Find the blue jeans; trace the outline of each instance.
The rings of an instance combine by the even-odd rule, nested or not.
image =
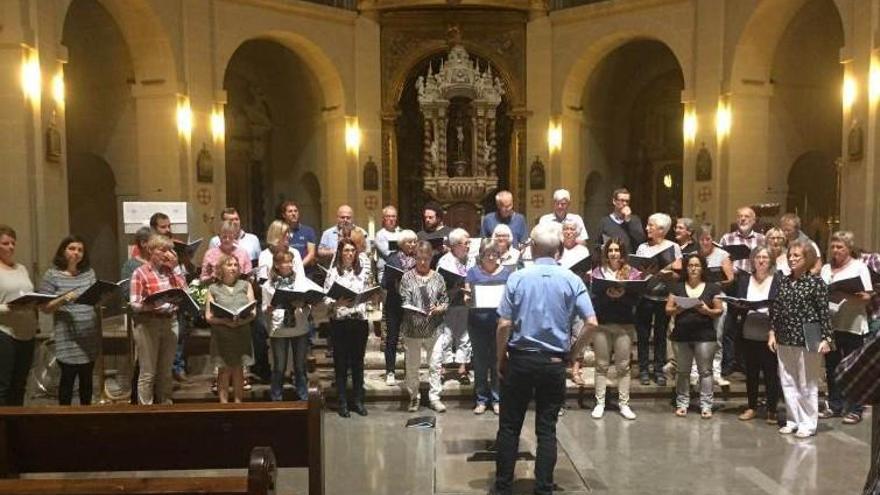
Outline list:
[[[186,342],[191,332],[191,328],[184,312],[179,311],[177,316],[178,320],[178,327],[179,331],[177,347],[173,364],[172,369],[175,372],[182,374],[186,374],[186,363],[185,348]]]
[[[496,365],[497,350],[496,339],[496,325],[488,325],[469,318],[468,325],[473,354],[473,366],[475,382],[476,403],[488,406],[499,402],[499,388]]]
[[[306,362],[309,345],[307,333],[297,337],[273,337],[269,338],[273,357],[273,367],[271,373],[270,396],[273,401],[281,401],[283,397],[283,379],[287,364],[288,348],[292,348],[293,358],[294,382],[297,400],[308,400],[308,389],[306,367]]]
[[[853,333],[840,331],[833,331],[833,337],[837,348],[825,355],[826,379],[828,390],[828,403],[829,407],[834,413],[841,414],[853,413],[861,415],[863,411],[863,406],[859,404],[852,404],[845,401],[836,378],[835,370],[842,359],[859,349],[862,345],[864,341],[864,337]]]

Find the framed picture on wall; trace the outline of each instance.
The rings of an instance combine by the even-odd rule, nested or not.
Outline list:
[[[203,143],[202,148],[199,152],[196,162],[197,172],[197,182],[212,183],[213,181],[213,162],[212,157],[205,144]]]

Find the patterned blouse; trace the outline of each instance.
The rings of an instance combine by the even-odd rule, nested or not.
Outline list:
[[[341,276],[334,265],[327,273],[324,286],[325,291],[329,291],[335,282],[355,292],[359,293],[368,288],[367,284],[370,273],[366,268],[362,267],[361,271],[357,274],[351,269],[344,269]],[[367,320],[367,314],[366,303],[357,304],[351,307],[331,305],[335,302],[329,297],[324,300],[332,309],[330,318],[334,320],[351,319]]]
[[[447,305],[449,300],[444,279],[440,274],[432,270],[427,277],[421,277],[414,269],[406,272],[401,279],[400,290],[403,305],[413,306],[427,311],[433,305]],[[437,330],[443,323],[442,313],[429,319],[414,311],[406,310],[403,316],[401,331],[405,337],[416,338],[429,338],[434,336]]]
[[[770,307],[771,328],[775,331],[775,336],[778,344],[790,346],[805,346],[803,323],[818,322],[821,326],[823,338],[830,341],[832,334],[829,312],[828,293],[827,286],[819,276],[811,273],[807,273],[798,278],[794,278],[790,275],[782,279],[776,298]]]

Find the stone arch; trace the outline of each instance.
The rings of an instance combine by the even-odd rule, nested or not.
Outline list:
[[[303,35],[289,31],[272,30],[253,36],[242,36],[229,45],[235,48],[227,53],[220,54],[217,66],[218,73],[216,80],[223,81],[225,73],[232,59],[239,47],[251,40],[265,40],[275,42],[291,51],[303,60],[317,80],[323,94],[324,105],[323,110],[333,115],[341,116],[347,112],[345,90],[340,73],[337,68],[321,47]]]
[[[588,44],[573,64],[564,80],[560,98],[561,108],[556,110],[581,109],[581,102],[584,91],[595,70],[607,56],[619,48],[633,41],[647,40],[659,42],[665,46],[674,56],[682,73],[684,81],[684,90],[687,91],[692,85],[690,80],[691,76],[690,65],[689,47],[679,43],[670,36],[665,34],[647,32],[636,29],[624,29],[599,38]]]
[[[136,82],[152,84],[164,83],[166,88],[171,88],[176,91],[178,87],[178,81],[182,78],[180,65],[174,54],[170,38],[151,2],[147,0],[92,0],[102,6],[112,17],[119,27],[128,47],[133,64]],[[70,6],[81,0],[66,0],[65,15],[59,17],[58,33],[63,31]]]
[[[740,90],[746,87],[765,86],[769,83],[777,47],[788,26],[802,8],[812,0],[778,0],[770,2],[759,2],[746,23],[739,37],[726,78],[732,91]],[[822,0],[834,5],[844,36],[844,47],[846,42],[849,20],[848,9],[842,8],[843,0]]]

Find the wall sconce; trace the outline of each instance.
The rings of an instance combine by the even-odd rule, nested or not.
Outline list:
[[[191,138],[193,127],[193,115],[189,98],[184,96],[178,98],[176,114],[177,127],[179,135],[189,140]]]
[[[696,113],[693,109],[686,109],[683,118],[683,125],[682,129],[683,133],[683,139],[686,145],[693,145],[696,139],[698,127],[698,121]]]
[[[37,50],[28,47],[24,47],[22,57],[22,63],[20,77],[23,93],[26,99],[34,104],[39,103],[41,96],[41,86],[42,84],[40,63]]]
[[[849,112],[856,101],[858,91],[856,79],[847,71],[845,71],[842,88],[842,96],[843,108],[845,112]]]
[[[361,140],[361,132],[358,123],[357,117],[346,117],[345,130],[345,146],[348,153],[355,155],[359,152]]]
[[[872,105],[876,104],[879,99],[880,101],[880,61],[876,55],[871,57],[869,73],[869,101]]]
[[[210,127],[212,136],[214,143],[222,143],[225,139],[225,118],[223,104],[215,104],[210,117]]]
[[[64,79],[63,68],[59,68],[58,72],[53,77],[51,84],[51,92],[57,108],[63,108],[65,103],[65,83]]]
[[[548,126],[548,132],[547,136],[548,150],[551,154],[560,152],[562,145],[562,128],[561,123],[551,120]]]
[[[719,100],[716,112],[716,135],[719,141],[726,138],[730,135],[732,123],[732,113],[729,104],[721,100]]]

